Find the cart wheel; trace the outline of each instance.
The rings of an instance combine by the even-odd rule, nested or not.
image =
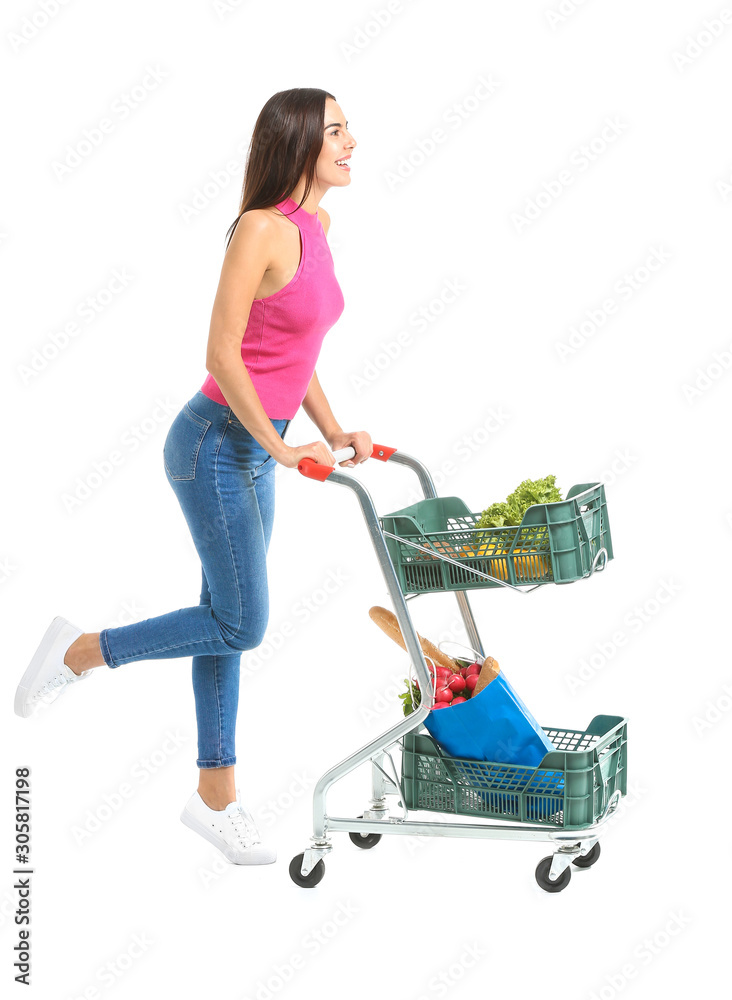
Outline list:
[[[364,849],[369,849],[378,844],[382,837],[382,835],[373,833],[364,834],[357,832],[350,832],[349,835],[350,840],[358,847]],[[363,818],[363,813],[357,817],[358,818]]]
[[[588,868],[594,865],[598,860],[600,856],[600,844],[599,840],[585,856],[578,856],[572,863],[579,868]]]
[[[350,840],[358,847],[364,849],[369,849],[378,844],[382,837],[382,835],[373,833],[364,834],[356,832],[350,832],[349,835]]]
[[[300,887],[309,888],[316,886],[322,879],[325,873],[325,864],[322,857],[307,876],[301,876],[301,868],[304,856],[304,852],[295,856],[292,860],[289,867],[289,873],[293,881]]]
[[[568,866],[556,880],[551,880],[549,877],[552,861],[552,856],[543,859],[538,865],[535,872],[536,881],[541,888],[548,892],[560,892],[568,885],[571,877],[571,870]]]

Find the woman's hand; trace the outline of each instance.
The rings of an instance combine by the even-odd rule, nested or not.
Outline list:
[[[297,468],[298,464],[305,458],[309,458],[320,464],[324,464],[335,467],[335,457],[323,441],[317,441],[309,444],[294,447],[288,446],[282,455],[276,459],[278,463],[290,468]]]
[[[339,466],[355,466],[371,457],[373,450],[373,444],[370,436],[365,430],[357,432],[340,432],[330,437],[329,442],[330,448],[334,451],[347,447],[353,447],[356,453],[353,458],[340,461]]]

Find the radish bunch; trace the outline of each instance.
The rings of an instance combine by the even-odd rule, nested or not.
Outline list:
[[[478,678],[482,667],[482,663],[457,660],[460,665],[458,672],[438,664],[436,667],[428,660],[428,667],[430,676],[435,687],[435,702],[431,710],[436,710],[465,702],[471,697],[478,682]],[[404,714],[408,715],[418,707],[421,701],[421,694],[418,682],[414,680],[411,685],[409,679],[404,679],[408,690],[399,696],[403,701]]]

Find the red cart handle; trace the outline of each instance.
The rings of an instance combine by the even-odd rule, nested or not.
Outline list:
[[[325,481],[334,470],[335,466],[318,463],[309,458],[304,458],[297,466],[299,472],[309,478],[320,481]],[[397,449],[393,447],[389,447],[375,444],[370,457],[386,462]],[[336,463],[351,458],[355,455],[355,448],[347,447],[332,453],[336,459]]]

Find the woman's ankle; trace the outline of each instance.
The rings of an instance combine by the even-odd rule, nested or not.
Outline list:
[[[220,812],[226,809],[227,805],[236,798],[229,798],[225,801],[226,796],[211,796],[209,792],[203,791],[199,787],[198,793],[205,805],[210,809],[214,811]]]
[[[72,671],[78,675],[91,668],[104,665],[105,661],[99,643],[99,633],[82,633],[70,646],[64,657],[64,662]]]
[[[222,811],[232,802],[236,800],[236,795],[233,764],[225,767],[205,768],[199,768],[199,774],[198,793],[206,806],[216,811]]]

